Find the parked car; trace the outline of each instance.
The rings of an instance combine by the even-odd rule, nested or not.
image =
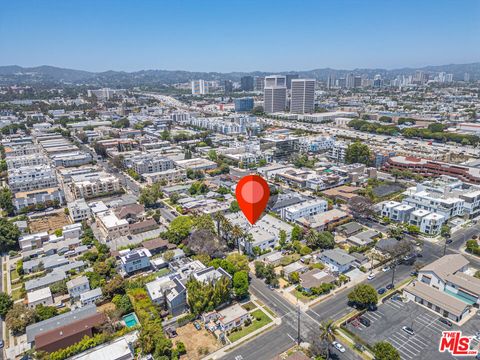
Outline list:
[[[452,327],[452,325],[453,325],[451,321],[447,319],[442,317],[443,318],[439,318],[439,321],[446,325],[450,327]]]
[[[387,271],[391,270],[390,266],[386,266],[382,268],[383,273],[384,272],[389,272]]]
[[[387,290],[390,290],[394,288],[394,285],[392,284],[388,284],[386,287]]]
[[[364,352],[365,351],[365,347],[362,344],[356,343],[355,342],[354,347],[355,349],[361,352]]]
[[[333,341],[332,344],[339,352],[344,353],[346,350],[343,345],[336,341]]]
[[[448,244],[450,244],[454,241],[452,239],[448,239],[446,242]]]
[[[422,253],[418,253],[417,256],[417,258],[423,258],[423,254]]]
[[[378,294],[382,295],[383,294],[387,291],[386,290],[385,288],[380,288],[377,290]]]
[[[371,321],[368,319],[363,317],[359,317],[358,320],[361,324],[367,327],[369,327],[371,325]]]
[[[413,271],[409,274],[412,276],[418,276],[418,271]]]
[[[367,278],[369,280],[373,280],[375,278],[375,274],[371,273],[370,273]]]
[[[413,329],[407,326],[403,326],[402,329],[402,330],[408,334],[413,336],[415,334]]]
[[[403,301],[402,297],[400,295],[396,295],[392,297],[392,300],[399,301]]]
[[[0,340],[0,349],[4,347],[4,341],[2,340]]]
[[[201,330],[201,326],[196,320],[193,324],[196,329],[197,330]]]

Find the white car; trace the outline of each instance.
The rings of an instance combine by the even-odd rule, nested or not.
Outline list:
[[[384,272],[387,272],[391,269],[390,266],[386,266],[382,268],[383,273]]]
[[[371,273],[370,273],[367,278],[369,280],[373,280],[375,278],[375,274]]]
[[[332,344],[339,352],[344,353],[346,350],[343,345],[336,341],[333,341]]]

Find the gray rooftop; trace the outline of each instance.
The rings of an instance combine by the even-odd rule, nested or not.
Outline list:
[[[72,323],[76,321],[81,320],[88,317],[97,314],[96,305],[92,304],[81,308],[73,310],[73,311],[59,315],[49,319],[27,326],[26,331],[27,339],[27,343],[31,343],[35,340],[35,336],[41,333],[49,331]]]

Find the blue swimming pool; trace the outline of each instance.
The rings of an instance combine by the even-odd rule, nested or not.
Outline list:
[[[138,320],[134,312],[129,314],[124,316],[122,319],[124,321],[126,326],[130,328],[131,327],[138,325]]]

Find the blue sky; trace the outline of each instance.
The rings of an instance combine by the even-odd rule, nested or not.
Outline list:
[[[265,71],[304,70],[327,67],[339,69],[352,69],[358,67],[373,67],[392,68],[475,62],[480,61],[480,0],[321,0],[225,0],[221,1],[205,0],[56,0],[0,0],[0,65],[16,65],[26,66],[49,65],[93,71],[157,69],[200,71]]]

